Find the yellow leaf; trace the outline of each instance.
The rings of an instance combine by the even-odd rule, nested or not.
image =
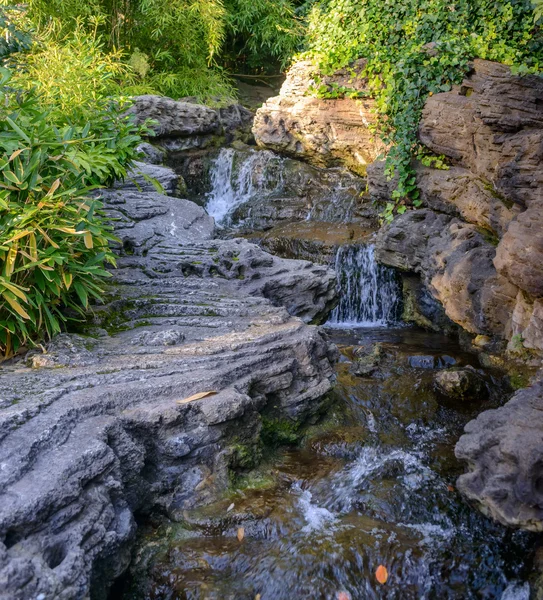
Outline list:
[[[27,302],[28,301],[26,296],[23,291],[19,289],[19,288],[12,284],[4,281],[0,281],[0,286],[4,287],[25,302]]]
[[[30,255],[31,255],[32,260],[37,261],[38,259],[38,255],[36,238],[34,233],[32,232],[29,236]]]
[[[29,230],[25,230],[21,232],[20,232],[2,244],[6,245],[30,234],[32,232]]]
[[[239,542],[242,542],[245,536],[245,534],[244,527],[239,527],[237,533],[237,538]]]
[[[3,296],[10,305],[14,311],[18,313],[23,319],[28,320],[30,319],[30,317],[23,308],[17,301],[15,298],[11,298],[7,293],[3,293]]]
[[[51,244],[50,245],[57,249],[59,248],[58,244],[55,243],[40,226],[36,226],[36,227],[47,241]]]
[[[388,578],[388,572],[386,568],[382,565],[380,565],[377,569],[375,574],[376,578],[379,583],[384,585],[387,582]]]
[[[65,284],[66,288],[66,290],[69,290],[73,280],[73,277],[71,273],[62,273],[63,280]]]
[[[56,180],[55,180],[51,186],[51,187],[47,193],[46,196],[52,196],[56,190],[57,190],[61,183],[60,178]]]
[[[84,242],[87,249],[92,249],[93,247],[93,240],[92,235],[90,232],[86,232],[84,235]]]
[[[18,156],[24,151],[24,149],[21,149],[14,151],[8,160],[8,162],[10,162]]]
[[[15,265],[18,249],[18,244],[16,243],[11,246],[6,259],[5,270],[5,277],[10,278],[13,273]]]
[[[204,398],[210,396],[215,395],[218,393],[215,391],[205,391],[207,392],[203,392],[195,394],[182,400],[178,400],[176,404],[184,404]]]

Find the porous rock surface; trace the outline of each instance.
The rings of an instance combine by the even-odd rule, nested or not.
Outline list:
[[[120,241],[118,268],[114,273],[105,304],[94,308],[91,336],[61,335],[50,344],[47,353],[30,355],[26,365],[18,363],[0,368],[0,599],[5,600],[69,600],[106,597],[108,586],[128,566],[137,513],[158,509],[170,514],[208,501],[228,484],[228,470],[235,465],[235,446],[254,448],[258,443],[262,412],[271,411],[280,419],[307,419],[319,411],[323,397],[331,387],[335,351],[318,329],[302,322],[320,318],[332,307],[336,296],[334,272],[307,262],[276,259],[245,240],[214,240],[214,222],[203,209],[188,201],[129,186],[105,191],[102,195]],[[200,392],[217,392],[204,398],[182,402]]]
[[[350,75],[351,70],[343,70],[332,76],[317,79],[318,75],[314,66],[310,61],[299,61],[290,68],[279,95],[268,100],[256,113],[253,130],[257,145],[303,160],[320,167],[344,166],[361,175],[365,174],[367,167],[383,152],[384,146],[380,140],[370,132],[369,124],[375,123],[374,100],[370,98],[353,99],[349,98],[327,99],[318,98],[314,90],[321,85],[335,85],[365,91],[366,81]],[[357,63],[352,70],[360,71],[363,65]]]
[[[252,112],[240,105],[236,104],[216,110],[206,106],[192,102],[178,101],[166,97],[150,95],[134,97],[134,102],[127,112],[133,115],[137,124],[142,124],[149,120],[155,121],[152,127],[156,135],[156,142],[168,151],[184,151],[199,148],[204,148],[224,140],[231,141],[237,134],[245,138],[249,135],[254,116]]]
[[[459,490],[480,507],[482,511],[506,525],[537,531],[543,531],[543,382],[540,380],[532,386],[517,392],[509,402],[498,409],[485,411],[467,425],[464,434],[457,443],[455,451],[458,458],[467,461],[470,471],[459,478],[457,484]]]

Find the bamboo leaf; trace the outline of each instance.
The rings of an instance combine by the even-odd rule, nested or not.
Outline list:
[[[14,296],[9,292],[3,292],[2,295],[14,311],[25,320],[29,320],[32,318],[28,314],[18,302]]]

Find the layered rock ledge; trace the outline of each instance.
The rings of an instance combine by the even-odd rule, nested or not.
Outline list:
[[[136,526],[135,515],[158,509],[169,515],[208,501],[227,486],[229,469],[235,469],[240,446],[257,456],[262,417],[301,421],[316,416],[331,385],[335,350],[317,328],[304,323],[324,317],[336,300],[334,272],[307,262],[277,259],[245,240],[214,240],[214,222],[198,205],[131,185],[103,192],[105,205],[122,245],[106,303],[95,308],[88,335],[61,335],[51,343],[46,354],[36,353],[23,363],[0,368],[0,598],[8,600],[72,600],[90,597],[105,599],[109,585],[127,567]],[[213,395],[187,401],[192,395],[214,391]],[[175,188],[170,171],[160,173]]]
[[[381,232],[378,255],[384,263],[419,273],[431,294],[442,303],[450,319],[472,334],[487,335],[509,342],[521,339],[523,347],[538,353],[543,352],[542,300],[543,296],[543,230],[541,214],[543,195],[543,78],[534,76],[513,76],[508,66],[475,59],[470,77],[451,91],[430,96],[423,113],[419,133],[420,140],[434,152],[445,155],[451,164],[451,169],[442,170],[416,165],[417,181],[424,207],[420,210],[399,217]],[[370,193],[377,199],[388,200],[394,183],[385,181],[382,164],[376,163],[368,171]],[[414,259],[406,261],[406,252]]]
[[[253,132],[258,145],[310,163],[319,167],[345,166],[359,175],[365,175],[366,169],[385,149],[378,136],[371,133],[369,125],[375,122],[374,100],[370,98],[353,99],[349,98],[323,99],[316,96],[315,90],[319,85],[347,87],[361,92],[365,91],[366,81],[351,75],[351,70],[343,70],[332,76],[320,78],[313,64],[308,61],[299,61],[290,68],[279,95],[268,100],[256,113],[253,128]],[[353,71],[362,71],[363,64],[353,66]]]

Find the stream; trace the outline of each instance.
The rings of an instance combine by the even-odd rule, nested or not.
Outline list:
[[[338,248],[334,262],[343,294],[325,329],[340,351],[336,384],[328,414],[304,431],[300,444],[265,448],[262,466],[233,480],[229,493],[211,506],[184,512],[179,522],[147,521],[139,530],[137,551],[123,595],[124,600],[274,600],[465,599],[530,600],[529,577],[534,539],[531,534],[510,530],[487,518],[465,501],[455,489],[455,480],[464,468],[454,457],[454,446],[465,424],[483,410],[500,405],[509,392],[498,372],[482,371],[476,354],[465,352],[454,339],[401,324],[401,286],[394,272],[376,264],[372,245],[354,244]],[[238,170],[232,187],[232,157],[223,153],[208,207],[224,225],[241,198],[255,193],[253,173],[260,173],[260,192],[271,185],[267,174],[279,164],[272,154],[257,153]],[[440,369],[472,365],[484,378],[484,391],[477,400],[454,401],[439,394],[433,380]],[[388,571],[387,583],[377,582],[376,571],[381,564]]]

